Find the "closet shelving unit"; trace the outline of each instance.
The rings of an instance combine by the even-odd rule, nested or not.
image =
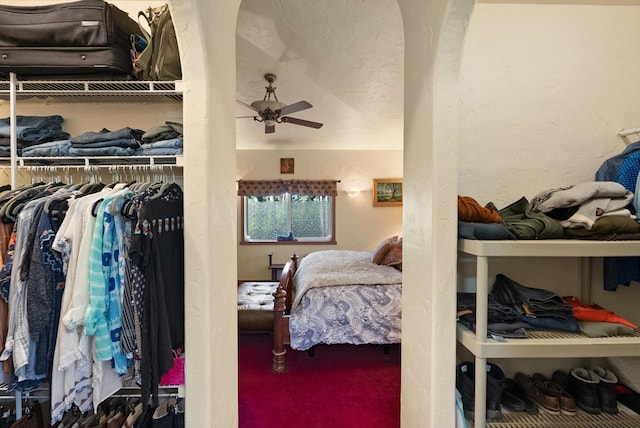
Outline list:
[[[53,168],[72,167],[107,167],[141,165],[153,166],[172,165],[179,167],[183,166],[183,156],[175,156],[75,157],[28,157],[22,158],[17,156],[15,134],[15,119],[18,114],[18,102],[25,101],[71,103],[147,103],[151,104],[166,103],[182,104],[183,81],[146,81],[124,80],[119,81],[95,80],[19,80],[15,74],[11,73],[8,80],[0,81],[0,101],[8,102],[10,106],[10,120],[13,132],[11,132],[11,157],[2,163],[11,167],[11,185],[16,188],[17,172],[19,168],[34,166],[49,166]]]
[[[640,335],[597,338],[591,338],[581,334],[553,331],[542,331],[530,332],[528,339],[503,339],[499,341],[487,337],[489,278],[489,260],[494,257],[552,257],[579,258],[581,262],[581,285],[580,296],[585,302],[590,301],[591,273],[591,259],[603,257],[640,256],[640,241],[597,241],[563,240],[499,241],[459,240],[458,253],[474,256],[476,260],[476,333],[459,324],[457,328],[457,340],[475,356],[475,368],[485,367],[488,358],[590,358],[614,356],[640,356]],[[591,415],[581,411],[574,417],[539,415],[531,415],[505,412],[505,420],[486,422],[486,371],[477,369],[475,373],[475,403],[474,424],[475,428],[490,427],[588,427],[631,428],[640,426],[640,416],[621,405],[619,415]]]
[[[119,157],[109,156],[87,157],[17,157],[16,122],[20,102],[92,103],[96,104],[111,103],[121,104],[138,103],[154,104],[167,103],[181,105],[183,98],[183,81],[85,80],[19,80],[14,73],[10,73],[8,80],[0,80],[0,103],[8,101],[10,109],[11,141],[11,158],[0,159],[0,166],[10,167],[12,188],[17,187],[17,173],[20,168],[48,168],[52,170],[74,172],[89,171],[95,173],[101,171],[114,171],[118,168],[147,168],[151,167],[164,168],[179,168],[183,166],[183,156],[125,156]],[[37,398],[46,394],[39,389],[26,394],[17,392],[4,393],[0,392],[0,396],[15,398],[16,404],[16,413],[19,418],[22,414],[22,399],[30,397]],[[159,387],[161,395],[185,396],[184,385]],[[135,396],[140,394],[139,388],[130,388],[124,387],[115,396]]]

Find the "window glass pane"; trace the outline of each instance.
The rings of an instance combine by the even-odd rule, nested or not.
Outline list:
[[[331,231],[331,198],[328,196],[311,196],[291,195],[292,228],[295,238],[326,238],[330,237]]]
[[[284,195],[268,196],[262,197],[250,196],[246,196],[247,233],[249,240],[276,240],[276,235],[285,235],[288,233],[287,202]]]

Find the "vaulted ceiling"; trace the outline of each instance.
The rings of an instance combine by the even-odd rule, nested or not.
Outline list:
[[[403,111],[404,41],[400,12],[396,0],[242,0],[237,22],[237,108],[236,117],[256,114],[245,105],[265,97],[265,72],[277,75],[275,92],[279,101],[288,105],[304,99],[312,104],[312,108],[289,114],[293,117],[323,123],[322,129],[314,129],[290,123],[277,123],[274,133],[266,134],[264,125],[250,118],[237,118],[237,149],[378,150],[401,150],[403,145]]]

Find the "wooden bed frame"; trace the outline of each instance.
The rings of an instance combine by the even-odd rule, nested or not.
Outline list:
[[[285,345],[290,344],[289,319],[293,297],[293,278],[298,266],[298,258],[295,252],[284,266],[279,279],[279,284],[273,295],[274,299],[273,350],[272,370],[275,372],[283,372],[286,368],[286,352]]]

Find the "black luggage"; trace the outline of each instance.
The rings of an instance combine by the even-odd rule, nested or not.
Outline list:
[[[131,34],[139,34],[140,30],[137,22],[126,13],[115,6],[102,0],[78,0],[80,1],[37,6],[12,6],[0,5],[0,47],[41,47],[46,46],[69,47],[95,47],[120,46],[128,50],[131,46]]]
[[[118,48],[101,47],[0,47],[0,76],[8,76],[10,72],[14,72],[19,78],[23,77],[27,78],[36,76],[50,78],[86,78],[90,76],[123,79],[130,78],[132,74],[132,63],[129,52]]]
[[[44,77],[55,78],[73,78],[77,76],[103,78],[105,76],[119,78],[131,78],[133,74],[132,53],[132,35],[141,33],[138,23],[125,12],[102,0],[77,0],[79,1],[37,6],[12,6],[0,5],[0,76],[6,76],[13,71],[20,78]]]

